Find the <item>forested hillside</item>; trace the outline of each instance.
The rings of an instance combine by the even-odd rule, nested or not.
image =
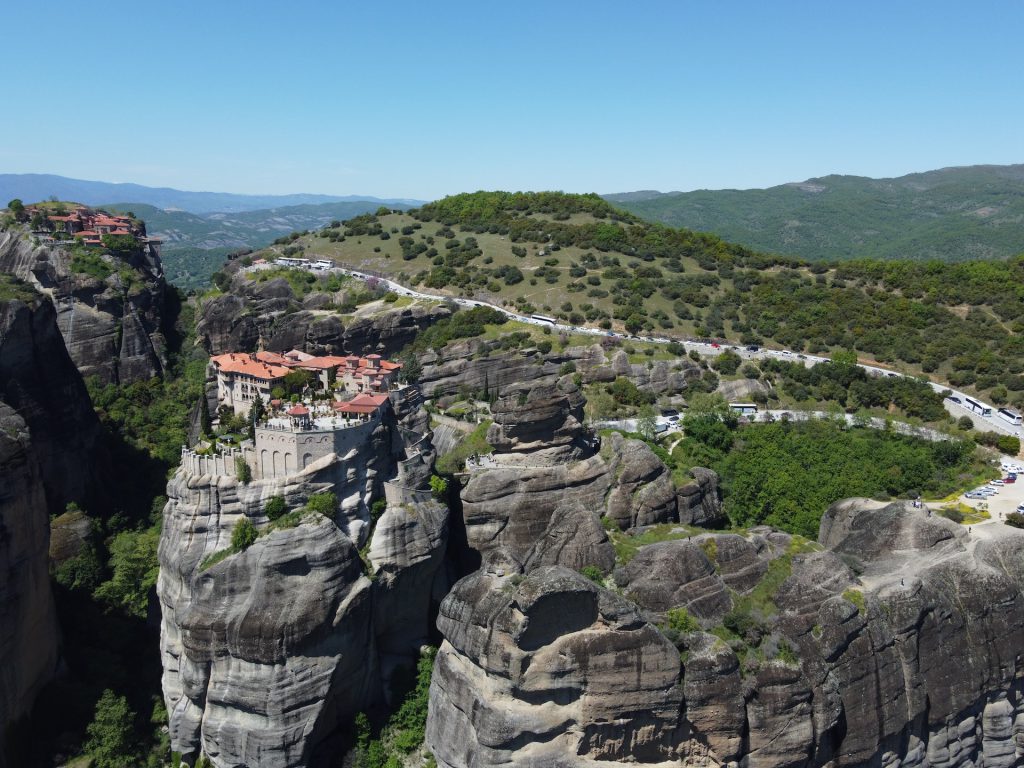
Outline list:
[[[756,252],[709,235],[643,222],[593,195],[481,192],[447,198],[408,213],[368,214],[308,235],[284,237],[265,255],[296,254],[330,258],[357,268],[377,270],[410,285],[456,295],[472,296],[530,312],[550,314],[568,322],[642,334],[730,339],[746,344],[770,343],[814,353],[853,348],[860,356],[912,372],[931,374],[958,386],[978,391],[998,404],[1008,402],[1024,406],[1024,305],[1018,288],[1024,275],[1024,256],[1001,261],[962,262],[853,260],[834,264],[813,263]]]
[[[714,233],[726,239],[769,252],[789,254],[811,260],[862,258],[956,261],[1005,258],[1024,251],[1024,165],[949,168],[888,179],[833,175],[764,189],[736,190],[701,190],[692,192],[660,194],[647,192],[607,195],[607,199],[647,220]]]

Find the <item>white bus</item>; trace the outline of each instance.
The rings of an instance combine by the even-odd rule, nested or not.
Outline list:
[[[537,321],[553,325],[556,323],[556,319],[538,314],[532,314],[531,318]]]
[[[978,413],[984,417],[990,417],[992,414],[992,408],[970,397],[965,397],[963,405],[974,413]]]
[[[1015,411],[1005,408],[999,408],[997,414],[998,412],[999,417],[1013,425],[1022,425],[1022,416]]]
[[[754,403],[730,403],[729,406],[731,410],[741,415],[756,415],[758,412],[758,406]]]

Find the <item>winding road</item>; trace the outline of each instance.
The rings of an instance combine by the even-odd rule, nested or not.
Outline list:
[[[345,266],[339,266],[335,271],[364,280],[375,279],[386,285],[388,289],[402,296],[432,300],[451,301],[462,307],[489,307],[519,322],[550,328],[554,331],[660,344],[680,343],[688,350],[694,349],[706,356],[714,356],[729,348],[745,359],[762,359],[773,358],[792,361],[801,361],[806,365],[829,361],[828,357],[797,353],[790,350],[769,349],[762,347],[755,351],[739,345],[725,344],[720,345],[694,340],[685,340],[662,337],[642,337],[595,328],[542,321],[485,301],[419,292],[378,274],[367,273]],[[1011,425],[998,416],[996,407],[990,405],[992,415],[986,417],[964,406],[969,396],[945,384],[929,381],[931,388],[938,393],[946,393],[944,404],[947,411],[955,417],[969,416],[977,429],[1024,437],[1023,427]],[[902,373],[874,365],[858,363],[859,367],[876,376],[907,376]],[[956,402],[950,398],[957,398],[960,402]]]

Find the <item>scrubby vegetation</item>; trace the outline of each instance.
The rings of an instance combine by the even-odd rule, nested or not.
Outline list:
[[[406,758],[422,746],[425,732],[431,677],[436,648],[426,646],[422,651],[415,670],[415,679],[407,682],[397,674],[393,698],[402,702],[383,726],[375,732],[366,714],[360,714],[355,721],[356,739],[355,768],[401,768]]]
[[[488,430],[492,422],[486,419],[478,425],[472,432],[466,435],[460,440],[452,451],[438,458],[436,464],[437,470],[443,474],[449,474],[460,471],[465,468],[466,460],[473,455],[484,455],[490,453],[492,448],[486,439]]]
[[[789,257],[759,253],[712,236],[643,222],[590,194],[480,192],[446,198],[406,214],[368,215],[338,228],[336,239],[313,237],[295,242],[308,245],[307,255],[323,252],[342,261],[367,262],[401,280],[464,295],[480,293],[527,313],[542,311],[569,322],[621,328],[631,333],[728,338],[745,344],[773,342],[788,348],[816,353],[850,349],[861,357],[898,366],[910,372],[933,373],[962,388],[979,392],[997,404],[1024,404],[1024,301],[1015,288],[1024,276],[1024,255],[1001,262],[957,263],[856,260],[814,265]],[[401,231],[400,244],[387,245],[379,255],[367,250],[363,240],[386,234],[389,227]]]

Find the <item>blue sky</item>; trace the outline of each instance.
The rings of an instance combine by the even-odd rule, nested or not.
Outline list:
[[[355,7],[335,2],[278,2],[74,3],[56,0],[44,8],[24,2],[4,9],[4,115],[0,116],[0,172],[34,172],[189,189],[251,193],[315,192],[429,199],[475,189],[560,189],[572,192],[762,187],[834,172],[887,177],[952,165],[1024,162],[1024,1],[814,2],[708,0],[704,2],[389,2]]]

